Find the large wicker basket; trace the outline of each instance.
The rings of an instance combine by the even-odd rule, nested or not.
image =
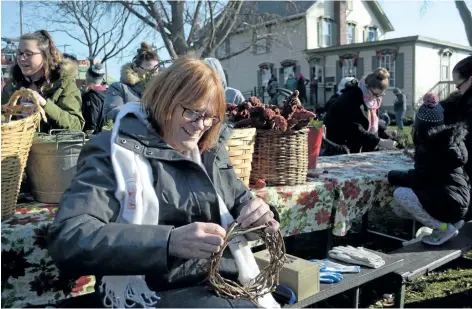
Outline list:
[[[249,183],[251,171],[251,166],[254,149],[255,138],[256,134],[256,128],[246,128],[244,129],[234,129],[232,134],[226,145],[232,165],[239,179],[240,179],[244,182],[246,186],[249,186]]]
[[[1,144],[1,221],[5,220],[14,214],[24,170],[27,162],[28,156],[35,132],[40,123],[41,115],[45,119],[43,110],[30,90],[23,88],[13,94],[8,103],[2,107]],[[16,106],[19,97],[31,96],[34,105],[31,107]],[[18,120],[11,120],[12,116],[21,115]]]
[[[267,185],[275,186],[276,185],[294,185],[306,183],[308,167],[308,128],[296,131],[291,131],[283,132],[271,130],[257,130],[255,148],[253,158],[251,176],[251,184],[255,184],[259,179],[264,180]]]

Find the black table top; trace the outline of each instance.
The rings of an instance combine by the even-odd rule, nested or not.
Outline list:
[[[320,291],[316,294],[292,305],[287,305],[283,308],[297,308],[304,307],[319,302],[335,295],[337,295],[346,291],[357,287],[395,271],[403,266],[403,258],[393,257],[386,254],[370,250],[368,250],[380,256],[385,261],[385,265],[379,268],[375,269],[362,266],[360,273],[355,273],[343,274],[343,280],[338,283],[320,283]],[[353,265],[336,260],[329,258],[330,261],[345,265]]]

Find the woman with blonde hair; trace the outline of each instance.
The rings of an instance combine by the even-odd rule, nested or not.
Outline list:
[[[331,106],[326,115],[324,121],[327,132],[327,139],[339,145],[345,145],[349,149],[350,153],[355,153],[371,151],[375,150],[379,147],[386,149],[396,149],[396,142],[390,139],[384,130],[379,125],[379,120],[378,111],[381,106],[383,97],[389,85],[389,80],[390,76],[388,72],[385,68],[379,68],[360,80],[357,86],[345,88],[343,92]]]
[[[77,73],[77,65],[71,59],[64,59],[59,51],[56,47],[52,38],[46,30],[40,30],[35,32],[21,35],[17,55],[17,62],[12,68],[11,77],[3,89],[1,101],[2,105],[7,103],[14,92],[23,87],[33,90],[34,95],[44,109],[47,119],[47,123],[42,122],[40,127],[42,132],[48,132],[52,129],[65,129],[77,132],[81,132],[85,122],[81,109],[82,104],[80,91],[77,86],[75,80]],[[22,98],[21,102],[26,102],[27,98]]]
[[[69,189],[63,195],[59,211],[49,230],[49,251],[60,270],[80,274],[94,274],[100,283],[103,304],[108,307],[125,307],[137,305],[141,307],[255,307],[250,301],[225,299],[212,293],[204,284],[208,271],[205,266],[211,254],[219,251],[226,233],[225,228],[235,219],[242,227],[267,225],[266,232],[273,233],[280,227],[268,205],[259,199],[254,199],[251,193],[237,177],[231,165],[224,143],[232,131],[223,123],[226,103],[222,83],[216,72],[202,61],[191,59],[180,59],[151,80],[140,103],[127,103],[120,109],[111,132],[103,132],[95,136],[84,146],[77,165],[77,173]],[[219,271],[224,277],[246,283],[260,272],[244,237],[224,252]],[[268,294],[257,302],[264,307],[278,307],[274,299]]]

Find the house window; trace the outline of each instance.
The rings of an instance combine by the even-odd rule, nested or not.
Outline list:
[[[334,37],[333,30],[333,22],[330,20],[324,19],[322,23],[322,34],[323,32],[322,41],[323,47],[328,47],[334,45],[333,42]]]
[[[347,26],[346,33],[347,37],[346,40],[346,44],[351,44],[355,43],[355,25],[351,24],[348,24]]]
[[[284,80],[284,85],[288,84],[287,83],[287,81],[291,74],[294,78],[296,78],[295,73],[295,69],[293,65],[291,65],[283,68]]]
[[[268,85],[268,83],[272,75],[272,70],[270,68],[264,67],[266,68],[261,68],[262,84],[262,86],[267,87]]]
[[[253,35],[254,53],[257,54],[264,54],[269,52],[269,43],[268,38],[266,34],[257,34],[256,30],[255,32],[254,30]]]
[[[353,62],[355,62],[353,58],[349,58],[351,59],[344,59],[342,65],[342,78],[347,77],[356,77],[357,75],[357,69]]]
[[[225,57],[229,55],[229,39],[226,39],[216,50],[216,58],[221,58]]]
[[[395,72],[395,57],[394,55],[389,53],[390,54],[383,54],[380,60],[379,61],[379,66],[385,68],[389,73],[390,74],[389,85],[390,89],[395,87],[395,77],[396,79]]]
[[[440,75],[441,81],[447,81],[451,80],[450,73],[450,58],[452,53],[447,51],[441,54],[441,59],[440,63],[441,67],[441,77]]]
[[[372,42],[377,41],[377,29],[374,27],[368,27],[367,31],[367,42]]]

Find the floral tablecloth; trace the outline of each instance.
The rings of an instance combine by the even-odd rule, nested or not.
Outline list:
[[[391,170],[404,170],[412,168],[414,163],[412,159],[406,156],[400,151],[392,151],[388,152],[374,152],[348,155],[325,157],[319,157],[316,169],[310,170],[308,176],[317,180],[328,180],[332,182],[336,193],[336,211],[334,221],[333,234],[339,236],[344,236],[352,225],[352,220],[362,216],[372,207],[378,207],[389,206],[393,200],[393,193],[394,187],[389,184],[386,180],[387,173]]]
[[[75,296],[90,293],[94,291],[95,280],[93,276],[85,276],[78,278],[66,277],[59,273],[48,253],[46,246],[47,230],[54,217],[57,210],[57,206],[33,202],[27,202],[18,205],[15,216],[1,223],[1,261],[2,265],[1,276],[1,286],[2,292],[1,297],[2,307],[26,307],[30,305],[42,305],[53,304],[64,299]]]
[[[333,207],[335,203],[334,185],[331,181],[322,179],[320,180],[312,179],[303,185],[272,187],[267,187],[260,189],[253,189],[254,193],[276,208],[280,216],[280,221],[281,231],[284,236],[289,236],[297,234],[329,229],[331,225],[331,216]]]

